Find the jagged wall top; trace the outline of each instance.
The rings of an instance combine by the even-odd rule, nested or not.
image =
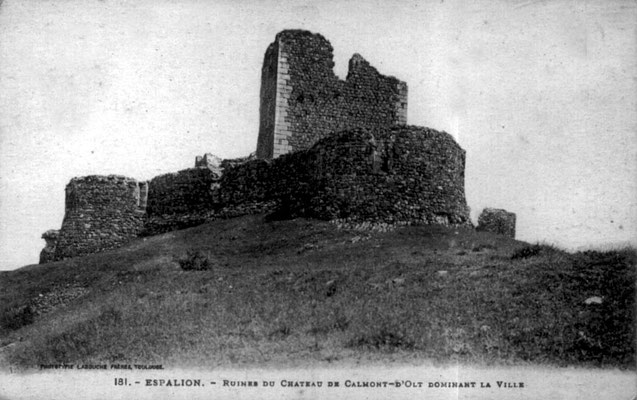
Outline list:
[[[265,159],[275,158],[289,152],[306,149],[330,133],[360,127],[377,128],[399,124],[404,125],[407,121],[407,84],[395,78],[382,75],[359,54],[354,54],[349,63],[349,70],[346,80],[339,79],[334,72],[333,49],[329,41],[321,35],[301,30],[285,30],[276,35],[275,40],[267,49],[262,70],[259,137],[257,147],[257,157]]]

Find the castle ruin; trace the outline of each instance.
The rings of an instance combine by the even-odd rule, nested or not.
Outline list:
[[[322,35],[300,30],[287,30],[279,33],[266,51],[262,73],[259,128],[256,155],[234,160],[221,160],[209,154],[196,159],[194,168],[157,176],[147,183],[120,176],[91,176],[73,179],[67,186],[65,218],[55,244],[50,234],[43,263],[119,247],[139,235],[151,235],[192,226],[216,219],[259,213],[275,213],[283,218],[302,217],[397,223],[416,223],[471,226],[464,187],[465,152],[449,134],[431,129],[407,125],[407,85],[395,78],[382,75],[358,54],[350,60],[347,80],[340,80],[333,72],[332,46]]]
[[[395,78],[383,76],[359,54],[354,54],[349,63],[349,70],[345,82],[334,74],[333,47],[322,35],[300,30],[287,30],[277,34],[275,40],[266,51],[262,71],[259,132],[256,154],[258,158],[271,159],[287,153],[309,148],[314,143],[329,134],[354,128],[374,128],[407,124],[407,84]]]

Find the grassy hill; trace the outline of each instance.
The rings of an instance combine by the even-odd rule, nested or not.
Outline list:
[[[545,245],[531,245],[492,234],[435,226],[406,226],[383,232],[371,226],[338,229],[335,224],[312,220],[268,221],[264,216],[247,216],[137,240],[118,250],[0,273],[0,365],[26,368],[53,363],[160,363],[170,367],[188,366],[299,365],[338,362],[384,362],[457,361],[481,364],[545,364],[635,368],[635,251],[630,249],[604,252],[568,253]]]

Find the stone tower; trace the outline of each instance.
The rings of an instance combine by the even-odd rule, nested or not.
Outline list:
[[[147,182],[139,182],[134,179],[116,175],[102,176],[93,175],[79,178],[73,178],[66,187],[65,212],[63,223],[55,244],[55,254],[53,259],[57,260],[94,253],[109,249],[116,248],[138,236],[143,228],[147,202],[148,186]]]
[[[405,125],[407,121],[407,84],[393,77],[383,76],[360,55],[355,54],[349,62],[349,70],[345,82],[334,74],[333,47],[322,35],[300,30],[285,30],[276,35],[275,41],[269,45],[264,58],[260,97],[260,123],[256,157],[263,159],[272,159],[286,153],[308,148],[329,133],[360,127],[371,128]]]

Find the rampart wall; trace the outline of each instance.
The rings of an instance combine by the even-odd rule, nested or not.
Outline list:
[[[217,186],[220,177],[218,173],[206,167],[201,167],[182,170],[178,172],[161,175],[154,178],[150,181],[149,186],[147,212],[148,217],[143,234],[150,235],[195,225],[203,222],[209,217],[209,212],[215,203],[213,189]]]
[[[97,252],[118,247],[140,234],[144,224],[147,183],[121,176],[110,175],[108,176],[89,176],[72,179],[66,188],[65,209],[65,215],[55,248],[54,260],[58,260]]]
[[[259,136],[257,146],[257,157],[265,159],[275,158],[286,153],[307,149],[322,138],[331,133],[358,127],[376,128],[407,123],[407,84],[395,78],[382,75],[359,54],[355,54],[349,62],[349,70],[346,80],[339,79],[334,73],[333,50],[331,44],[322,35],[300,30],[287,30],[279,33],[266,51],[262,72]]]
[[[413,221],[443,224],[469,224],[469,210],[465,200],[464,183],[465,153],[448,134],[430,129],[410,126],[397,126],[372,130],[359,128],[324,138],[310,149],[285,155],[272,161],[254,160],[225,171],[220,183],[220,195],[223,203],[237,207],[248,204],[260,212],[258,205],[267,203],[270,209],[284,217],[303,216],[329,220],[339,218],[384,222]]]
[[[283,204],[290,208],[291,215],[302,215],[323,219],[343,218],[357,220],[392,222],[406,221],[445,224],[469,224],[469,210],[465,201],[464,182],[465,153],[448,134],[430,129],[410,126],[397,127],[372,130],[358,128],[331,136],[321,141],[307,152],[304,162],[311,170],[306,175],[311,178],[291,200],[283,197]]]
[[[465,153],[449,134],[426,128],[410,126],[395,126],[374,129],[358,128],[325,137],[309,149],[284,155],[274,160],[251,159],[222,161],[222,175],[206,167],[194,168],[156,177],[147,185],[125,177],[86,177],[72,180],[67,189],[67,210],[57,244],[55,259],[91,253],[116,247],[141,234],[152,235],[196,225],[215,219],[258,213],[272,213],[280,218],[307,217],[330,220],[335,219],[384,222],[418,222],[430,224],[457,225],[470,225],[464,189]],[[147,202],[143,198],[144,188],[148,188]]]

